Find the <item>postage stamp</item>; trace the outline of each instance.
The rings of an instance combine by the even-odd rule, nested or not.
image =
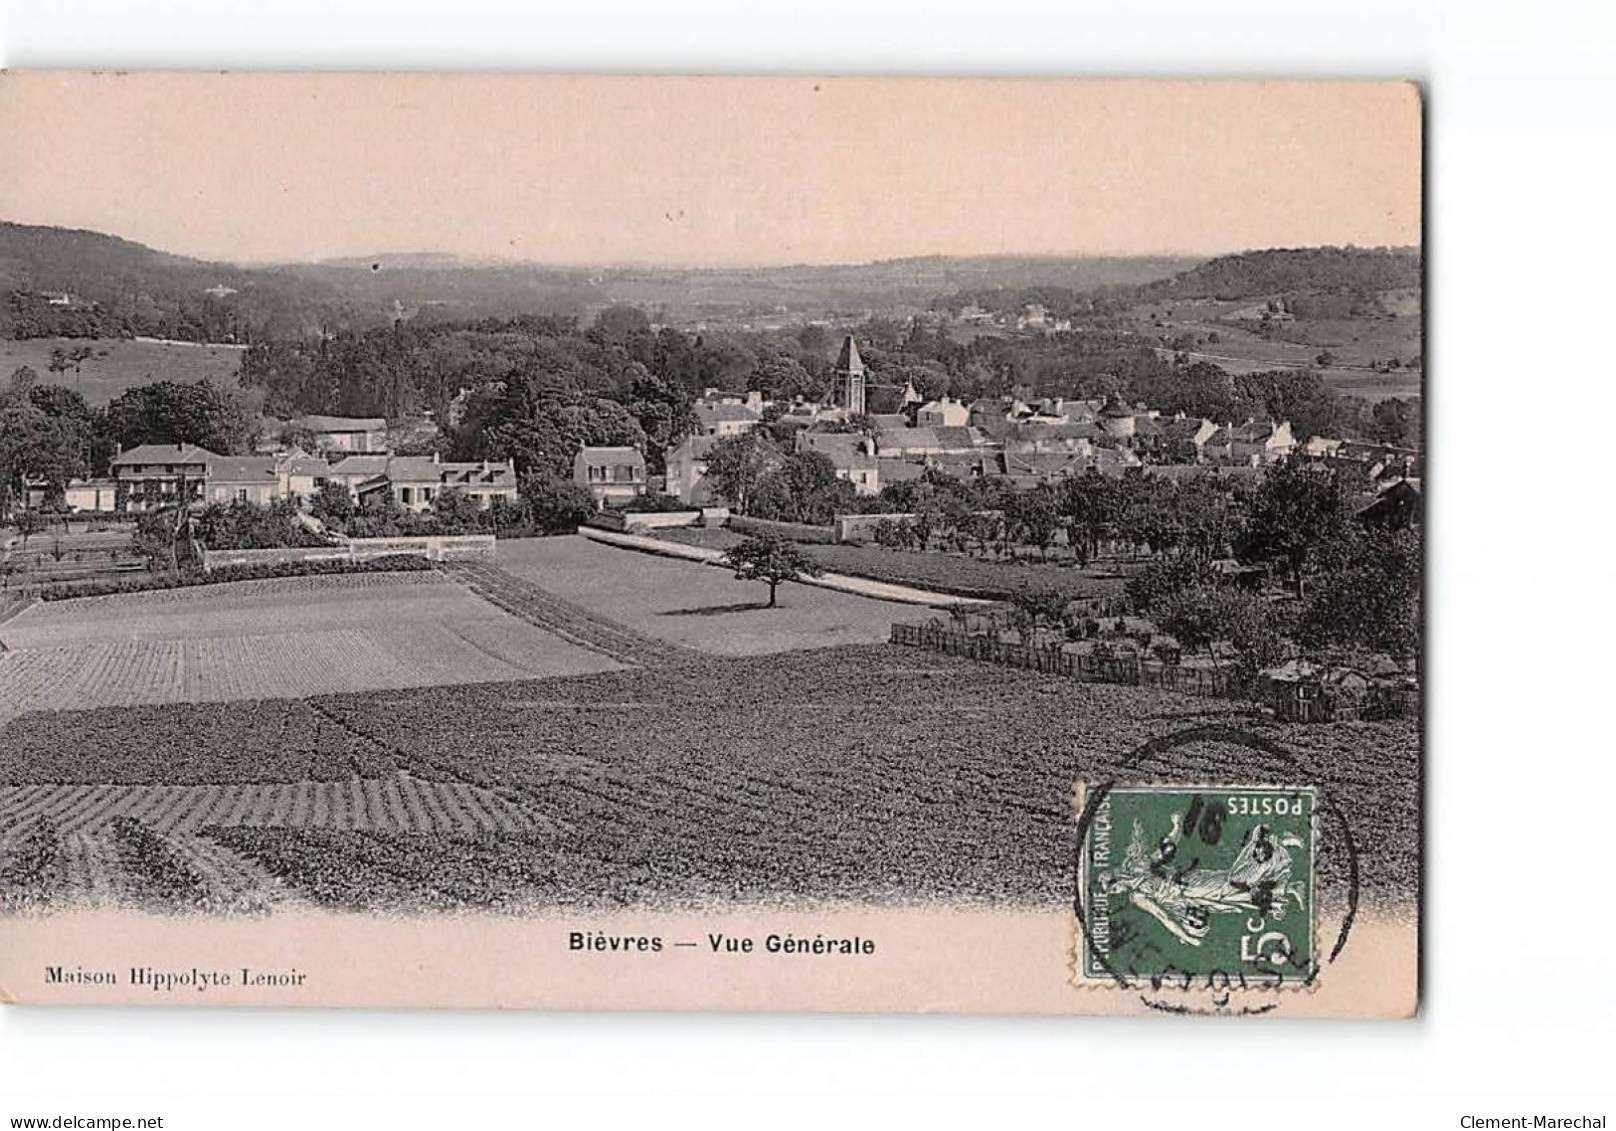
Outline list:
[[[1317,795],[1312,788],[1269,786],[1143,785],[1089,787],[1079,784],[1076,799],[1083,826],[1079,855],[1079,954],[1074,973],[1079,983],[1221,985],[1246,989],[1311,984],[1317,970],[1315,856]]]

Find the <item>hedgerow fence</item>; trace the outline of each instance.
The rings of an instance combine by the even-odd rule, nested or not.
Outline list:
[[[1233,669],[1184,668],[1128,656],[1103,656],[1069,650],[1057,643],[1034,645],[1008,642],[989,635],[955,631],[939,624],[892,624],[891,643],[1086,681],[1145,686],[1209,696],[1244,697],[1248,694],[1248,683]]]
[[[1278,718],[1298,722],[1377,720],[1417,716],[1423,701],[1418,687],[1384,683],[1370,684],[1352,693],[1338,686],[1279,684],[1251,678],[1237,668],[1182,667],[1129,655],[1097,655],[1068,650],[1060,644],[1034,645],[1008,642],[989,634],[961,632],[935,622],[924,624],[893,623],[890,640],[894,644],[1086,681],[1130,685],[1197,695],[1247,700],[1271,709]]]

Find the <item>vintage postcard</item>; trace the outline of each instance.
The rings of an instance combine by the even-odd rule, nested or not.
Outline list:
[[[0,76],[0,991],[10,1003],[1004,1012],[1404,1017],[1418,1009],[1421,874],[1423,487],[1422,101],[1415,84],[1378,81],[1180,81],[20,72]]]

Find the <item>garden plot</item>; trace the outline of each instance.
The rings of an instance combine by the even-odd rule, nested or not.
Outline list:
[[[433,573],[257,581],[36,604],[0,625],[0,721],[30,711],[282,697],[598,672],[618,667],[614,660],[565,641],[505,613]]]
[[[717,655],[749,655],[884,641],[896,616],[913,615],[913,609],[859,596],[794,584],[781,586],[778,608],[768,610],[766,585],[737,582],[727,569],[616,548],[575,536],[500,541],[497,560],[502,569],[644,634]]]

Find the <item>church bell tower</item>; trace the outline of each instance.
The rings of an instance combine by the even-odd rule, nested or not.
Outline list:
[[[849,415],[860,415],[866,413],[865,386],[865,367],[853,336],[848,334],[844,339],[835,368],[835,374],[843,389],[843,405]]]

